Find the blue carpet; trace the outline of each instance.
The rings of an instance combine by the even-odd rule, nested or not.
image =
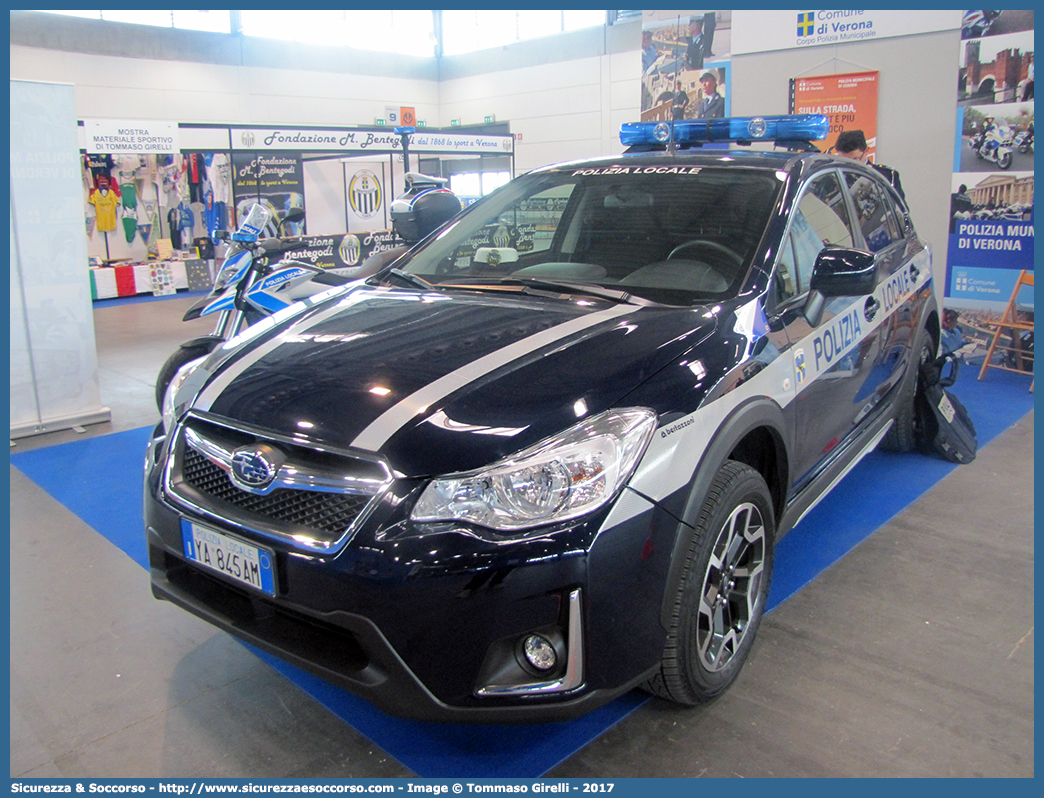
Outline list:
[[[425,723],[392,718],[375,709],[369,703],[251,647],[259,657],[420,777],[536,778],[582,748],[644,703],[648,697],[637,690],[573,722],[524,726],[487,726]],[[874,452],[862,461],[778,546],[769,610],[794,594],[957,467],[937,458],[915,454],[901,455]],[[144,450],[151,430],[144,428],[11,455],[12,464],[139,564],[147,568],[141,507]],[[993,369],[982,383],[976,380],[978,369],[964,368],[953,391],[964,403],[976,424],[980,448],[1032,410],[1034,395],[1028,392],[1030,377]],[[98,491],[98,474],[104,475],[106,490]]]

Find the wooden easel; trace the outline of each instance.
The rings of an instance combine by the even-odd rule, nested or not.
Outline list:
[[[1021,344],[1020,333],[1034,330],[1034,321],[1020,319],[1017,304],[1017,299],[1022,286],[1034,286],[1034,273],[1022,269],[1017,280],[1009,302],[1000,320],[989,325],[996,327],[978,379],[982,380],[989,368],[997,368],[1024,374],[1033,367],[1033,351],[1024,349]],[[1014,352],[1015,367],[991,361],[996,350]],[[1000,344],[1000,339],[1010,337],[1011,345]],[[1035,379],[1028,390],[1033,391]]]

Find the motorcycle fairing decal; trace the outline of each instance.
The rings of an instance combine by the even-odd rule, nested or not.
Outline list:
[[[308,270],[299,268],[287,268],[275,272],[267,276],[253,287],[247,294],[248,301],[260,309],[271,313],[279,310],[291,304],[295,300],[274,296],[271,292],[275,292],[286,286],[292,281],[303,276],[310,277],[313,273]]]
[[[280,269],[267,276],[260,281],[252,291],[264,291],[271,290],[289,281],[301,276],[314,274],[311,271],[296,267],[292,267],[287,269]]]
[[[200,316],[205,316],[217,312],[234,309],[234,292],[221,296],[213,302],[205,306],[200,312]]]
[[[225,262],[221,271],[236,269],[234,276],[230,278],[227,284],[235,284],[241,279],[253,260],[251,254],[248,250],[244,250],[235,254]]]
[[[790,353],[777,357],[751,379],[687,416],[676,419],[658,430],[628,485],[632,489],[654,501],[661,501],[689,483],[701,457],[718,429],[736,409],[755,399],[768,399],[783,409],[843,356],[855,348],[891,315],[896,306],[906,301],[931,280],[931,261],[929,251],[925,250],[877,287],[872,296],[883,305],[873,321],[859,320],[858,333],[837,328],[853,311],[861,314],[868,297],[859,297],[834,318],[794,344]],[[617,502],[603,524],[603,529],[625,522],[640,511],[641,504]],[[847,334],[852,338],[834,351],[829,363],[822,352],[819,365],[815,354],[817,343],[822,350],[826,336],[840,337]],[[799,382],[797,373],[799,356],[802,360],[803,376]],[[916,281],[911,274],[911,267],[917,268]]]
[[[618,305],[611,308],[578,317],[498,349],[447,374],[408,396],[387,410],[362,431],[352,443],[353,447],[376,452],[396,433],[410,421],[447,396],[496,369],[548,345],[555,343],[591,327],[635,312],[635,306]]]

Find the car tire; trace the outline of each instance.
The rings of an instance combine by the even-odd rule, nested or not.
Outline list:
[[[897,407],[893,423],[877,448],[887,451],[904,453],[913,451],[917,447],[916,402],[920,372],[920,366],[933,359],[933,341],[928,331],[922,328],[918,334],[913,351],[916,355],[916,360],[904,375],[897,401]]]
[[[167,388],[180,368],[190,362],[207,355],[223,342],[222,338],[216,336],[202,337],[183,343],[166,361],[158,374],[155,386],[155,396],[157,407],[162,415],[163,409],[163,403]]]
[[[669,629],[659,671],[642,686],[656,696],[684,705],[696,705],[717,697],[735,681],[750,651],[766,605],[772,568],[775,525],[771,496],[763,477],[747,464],[727,460],[714,479],[701,508],[687,548],[680,583],[674,585]]]

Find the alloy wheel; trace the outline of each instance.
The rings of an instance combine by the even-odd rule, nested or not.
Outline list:
[[[759,508],[751,503],[742,503],[734,509],[720,530],[710,557],[700,593],[700,604],[696,619],[697,627],[696,643],[701,663],[708,671],[717,672],[726,667],[739,649],[750,627],[750,622],[758,608],[761,581],[764,575],[766,544],[764,524]]]

